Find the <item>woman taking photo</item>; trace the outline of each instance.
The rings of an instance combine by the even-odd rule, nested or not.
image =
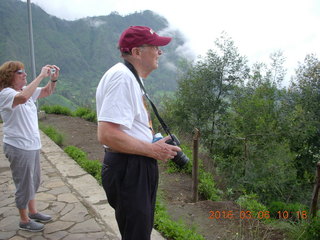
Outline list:
[[[40,184],[40,153],[41,145],[38,124],[37,108],[35,103],[38,98],[43,98],[52,94],[55,88],[60,69],[54,65],[47,65],[42,68],[40,73],[28,86],[26,78],[27,76],[23,63],[18,61],[10,61],[3,63],[0,67],[0,112],[3,123],[3,134],[4,152],[9,161],[13,179],[16,188],[15,199],[16,206],[19,212],[20,218],[19,229],[35,232],[44,230],[44,226],[41,222],[47,222],[51,220],[51,216],[38,212],[36,208],[35,195]],[[50,77],[50,81],[43,87],[38,87],[42,80],[47,77]]]

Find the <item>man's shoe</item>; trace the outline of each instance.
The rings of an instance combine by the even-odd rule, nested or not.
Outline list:
[[[43,230],[44,228],[44,224],[35,222],[36,221],[31,220],[30,219],[28,223],[24,223],[20,222],[19,225],[19,229],[28,231],[33,232],[38,232]]]
[[[29,218],[35,221],[39,222],[46,223],[52,220],[52,217],[48,215],[38,212],[39,213],[34,214],[30,214],[29,212]]]

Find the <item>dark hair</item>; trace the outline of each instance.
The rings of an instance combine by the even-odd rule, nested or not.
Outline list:
[[[0,66],[0,91],[5,88],[7,87],[11,87],[14,78],[14,74],[17,70],[22,69],[24,69],[24,65],[22,62],[18,61],[7,61]]]

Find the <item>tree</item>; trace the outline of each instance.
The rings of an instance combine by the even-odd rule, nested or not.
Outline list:
[[[291,141],[291,148],[298,153],[296,160],[296,166],[298,170],[298,176],[303,182],[313,182],[315,165],[320,159],[320,111],[320,62],[314,54],[310,54],[305,57],[304,62],[299,65],[296,71],[296,76],[293,80],[290,89],[294,98],[294,106],[292,108],[292,112],[289,116],[292,120],[292,126],[289,137]]]
[[[237,85],[241,85],[247,77],[249,70],[246,64],[247,62],[246,58],[240,55],[232,40],[224,33],[215,42],[217,49],[216,51],[212,50],[208,51],[206,57],[202,58],[192,66],[180,80],[175,103],[169,106],[174,108],[173,113],[175,123],[182,129],[191,132],[194,127],[200,128],[202,135],[202,139],[204,139],[208,148],[212,153],[216,134],[219,130],[219,118],[228,110],[230,96]]]

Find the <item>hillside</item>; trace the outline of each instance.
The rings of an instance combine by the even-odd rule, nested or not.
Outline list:
[[[66,106],[73,109],[79,106],[94,107],[95,91],[98,82],[106,70],[114,64],[121,60],[117,45],[118,39],[122,31],[131,25],[146,25],[158,32],[173,37],[173,41],[164,48],[165,53],[160,59],[159,69],[149,76],[146,86],[150,93],[154,95],[174,91],[176,87],[177,72],[175,68],[179,62],[181,57],[176,50],[185,43],[180,32],[167,29],[169,25],[166,19],[150,11],[136,12],[126,16],[122,16],[115,12],[107,16],[89,17],[73,21],[66,21],[50,15],[34,4],[32,4],[33,29],[35,52],[36,70],[37,74],[43,65],[48,63],[58,65],[61,69],[61,75],[55,96],[42,100],[39,104],[52,103]],[[29,48],[27,3],[16,0],[0,0],[0,63],[10,60],[19,60],[25,63],[29,81],[32,79]]]

